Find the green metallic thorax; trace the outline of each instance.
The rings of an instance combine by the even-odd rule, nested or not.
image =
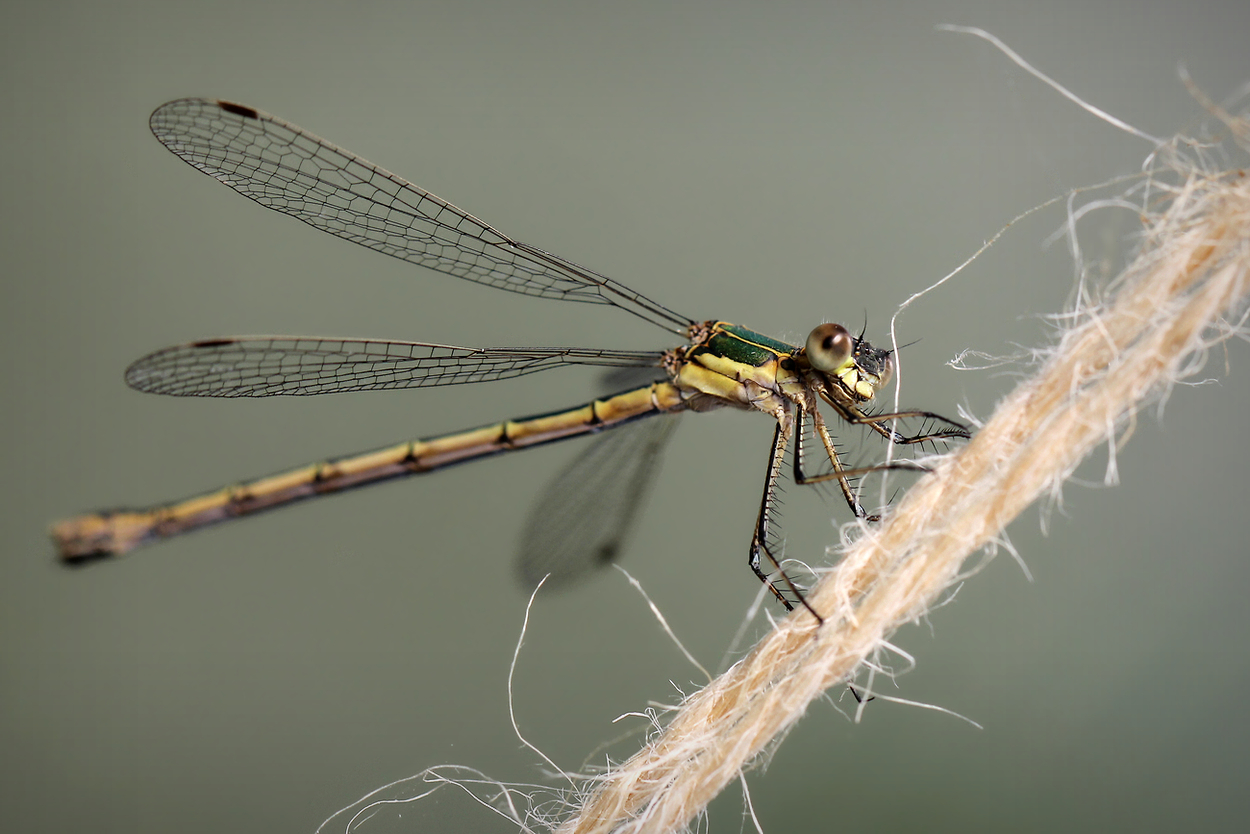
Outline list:
[[[711,336],[692,351],[692,357],[712,354],[737,363],[754,367],[760,367],[774,362],[783,357],[791,355],[796,351],[794,347],[738,325],[722,322],[716,322]]]
[[[724,405],[765,410],[772,414],[779,406],[778,395],[790,399],[794,388],[799,385],[794,354],[798,352],[797,348],[735,324],[718,322],[706,322],[706,333],[681,356],[683,361],[674,381],[688,399],[703,395],[690,403],[693,408],[702,409]]]

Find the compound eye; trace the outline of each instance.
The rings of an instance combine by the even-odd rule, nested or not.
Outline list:
[[[810,333],[806,343],[806,354],[812,367],[823,372],[833,372],[847,365],[852,356],[854,348],[854,339],[846,329],[839,324],[827,323],[819,326]]]

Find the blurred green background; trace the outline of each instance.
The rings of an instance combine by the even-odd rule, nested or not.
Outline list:
[[[185,401],[144,396],[124,387],[121,369],[147,351],[194,338],[257,331],[372,336],[470,343],[668,347],[664,334],[615,311],[530,300],[455,281],[354,247],[257,207],[178,162],[147,133],[148,112],[176,96],[216,95],[267,109],[407,177],[518,237],[609,274],[691,317],[722,317],[794,341],[822,320],[867,321],[880,341],[900,301],[950,270],[1016,214],[1069,188],[1136,171],[1150,147],[1077,110],[979,40],[934,31],[943,22],[985,26],[1080,95],[1155,135],[1190,127],[1203,115],[1176,79],[1179,61],[1217,100],[1250,79],[1245,2],[996,3],[836,4],[829,3],[457,3],[6,3],[0,14],[0,247],[3,252],[0,621],[0,807],[6,831],[307,831],[369,789],[444,761],[471,765],[509,782],[542,779],[509,727],[504,681],[526,601],[513,579],[512,552],[534,493],[578,450],[573,443],[363,491],[196,534],[79,572],[59,568],[44,532],[51,520],[85,509],[151,503],[303,462],[582,401],[595,378],[573,372],[473,388],[272,401]],[[1080,470],[1043,533],[1036,508],[1009,530],[1035,581],[998,557],[924,624],[895,636],[919,666],[898,680],[898,696],[953,709],[985,726],[878,700],[858,725],[818,703],[749,785],[764,830],[1239,830],[1245,821],[1249,739],[1245,511],[1247,348],[1239,342],[1212,356],[1205,386],[1176,388],[1160,421],[1151,408],[1117,461],[1123,486],[1101,488],[1105,451]],[[761,417],[721,413],[684,421],[625,565],[645,584],[689,648],[709,667],[720,664],[759,586],[744,563],[771,429]],[[525,735],[570,769],[623,729],[613,717],[674,699],[697,679],[622,578],[610,572],[577,590],[539,600],[516,678],[516,713]],[[1062,205],[1022,223],[961,276],[902,316],[904,404],[954,414],[961,404],[984,417],[1015,382],[1013,372],[956,372],[944,364],[963,348],[1005,354],[1052,338],[1041,316],[1063,310],[1076,274],[1065,245],[1041,246],[1064,221]],[[372,831],[510,831],[463,796],[449,794],[371,822]],[[846,508],[791,488],[786,506],[787,553],[823,563]],[[1084,220],[1086,257],[1095,266],[1139,227],[1130,210]],[[741,793],[731,788],[711,807],[711,831],[740,831]]]

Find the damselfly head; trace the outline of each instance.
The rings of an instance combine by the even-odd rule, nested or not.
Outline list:
[[[888,384],[893,372],[892,351],[877,349],[864,339],[855,337],[841,324],[827,323],[819,326],[810,333],[805,346],[805,353],[812,368],[837,379],[860,400],[870,400],[879,388]]]

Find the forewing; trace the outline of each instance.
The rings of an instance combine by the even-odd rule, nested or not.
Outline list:
[[[658,367],[663,355],[659,352],[637,352],[571,348],[469,348],[429,343],[304,337],[233,337],[208,340],[167,348],[137,360],[126,371],[127,384],[144,392],[178,396],[251,397],[319,394],[463,384],[511,378],[568,365],[596,365],[616,367]]]
[[[149,126],[158,140],[186,162],[260,204],[296,218],[323,231],[402,260],[471,281],[527,295],[620,307],[681,335],[692,322],[612,280],[535,247],[510,239],[484,222],[395,175],[288,122],[253,108],[217,100],[190,98],[169,102],[153,111]]]

